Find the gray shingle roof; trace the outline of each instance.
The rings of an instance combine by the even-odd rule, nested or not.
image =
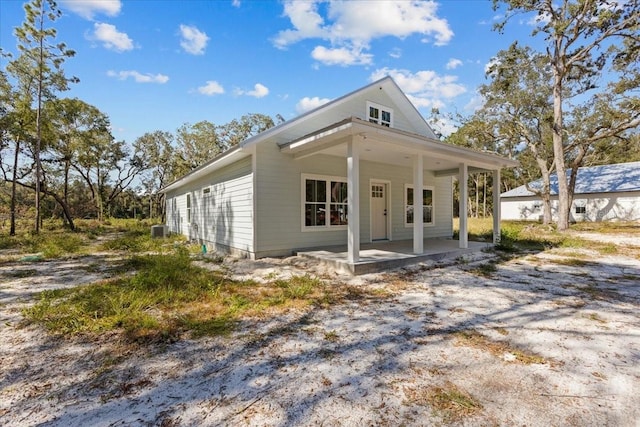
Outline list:
[[[623,163],[579,168],[576,181],[575,194],[623,192],[640,191],[640,162],[632,162],[628,163]],[[524,185],[501,194],[502,198],[531,196],[535,194],[529,191]],[[558,195],[558,182],[557,175],[553,174],[550,178],[551,190],[552,195]],[[543,181],[539,179],[528,184],[532,188],[541,188]],[[569,176],[569,170],[566,175]]]

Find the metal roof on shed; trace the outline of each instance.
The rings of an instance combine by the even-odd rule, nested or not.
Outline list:
[[[607,193],[640,191],[640,162],[631,162],[627,163],[623,163],[579,168],[576,181],[575,194]],[[525,185],[521,186],[501,194],[503,198],[534,196],[536,194],[527,189]],[[556,173],[550,177],[551,195],[558,195],[558,179]],[[542,187],[542,180],[540,179],[529,183],[530,188],[538,189]],[[569,170],[566,175],[569,176]]]

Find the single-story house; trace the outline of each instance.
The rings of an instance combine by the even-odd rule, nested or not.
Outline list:
[[[631,221],[640,220],[640,162],[623,163],[579,168],[577,173],[574,198],[571,208],[570,220],[574,222],[583,221],[603,221],[616,220]],[[539,220],[543,213],[543,206],[540,197],[524,185],[501,194],[501,209],[502,219],[517,220]],[[557,214],[558,198],[558,178],[555,174],[550,177],[552,214],[555,218]],[[542,180],[535,180],[528,185],[532,189],[541,188]]]
[[[495,185],[499,185],[501,168],[515,166],[516,162],[494,154],[477,151],[441,142],[425,120],[392,78],[386,77],[251,137],[165,187],[167,225],[170,232],[180,233],[214,248],[254,258],[292,255],[296,250],[346,244],[349,264],[359,261],[360,244],[381,241],[413,240],[414,253],[422,253],[425,238],[451,238],[453,234],[453,176],[461,179],[462,202],[461,211],[466,212],[467,174],[474,171],[493,171]],[[459,247],[468,248],[466,217],[461,220]],[[499,223],[496,222],[494,235],[499,239]],[[499,221],[499,211],[494,217]]]

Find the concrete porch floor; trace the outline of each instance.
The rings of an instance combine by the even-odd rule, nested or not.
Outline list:
[[[347,245],[308,249],[296,251],[297,255],[316,260],[322,264],[333,268],[338,271],[350,273],[356,275],[377,272],[418,263],[427,260],[439,260],[456,257],[466,253],[478,251],[494,245],[488,242],[468,242],[468,248],[464,249],[459,248],[459,241],[450,239],[424,239],[424,250],[422,254],[413,254],[413,240],[391,241],[380,241],[360,245],[360,260],[356,263],[347,263]]]

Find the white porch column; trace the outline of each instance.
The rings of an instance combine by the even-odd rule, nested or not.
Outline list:
[[[501,183],[501,173],[499,169],[493,171],[493,210],[492,214],[493,216],[493,244],[499,244],[501,239],[501,232],[500,228],[501,216],[500,193]]]
[[[468,248],[468,224],[467,226],[468,218],[467,219],[468,211],[467,204],[468,194],[468,166],[464,163],[460,163],[459,168],[459,204],[459,248]]]
[[[348,253],[347,262],[354,263],[359,261],[360,239],[360,228],[359,219],[360,215],[359,204],[359,154],[357,142],[353,140],[347,143],[347,189],[348,195],[347,199],[348,221]]]
[[[415,254],[422,254],[424,250],[424,242],[423,203],[423,156],[419,153],[413,158],[413,250]]]

